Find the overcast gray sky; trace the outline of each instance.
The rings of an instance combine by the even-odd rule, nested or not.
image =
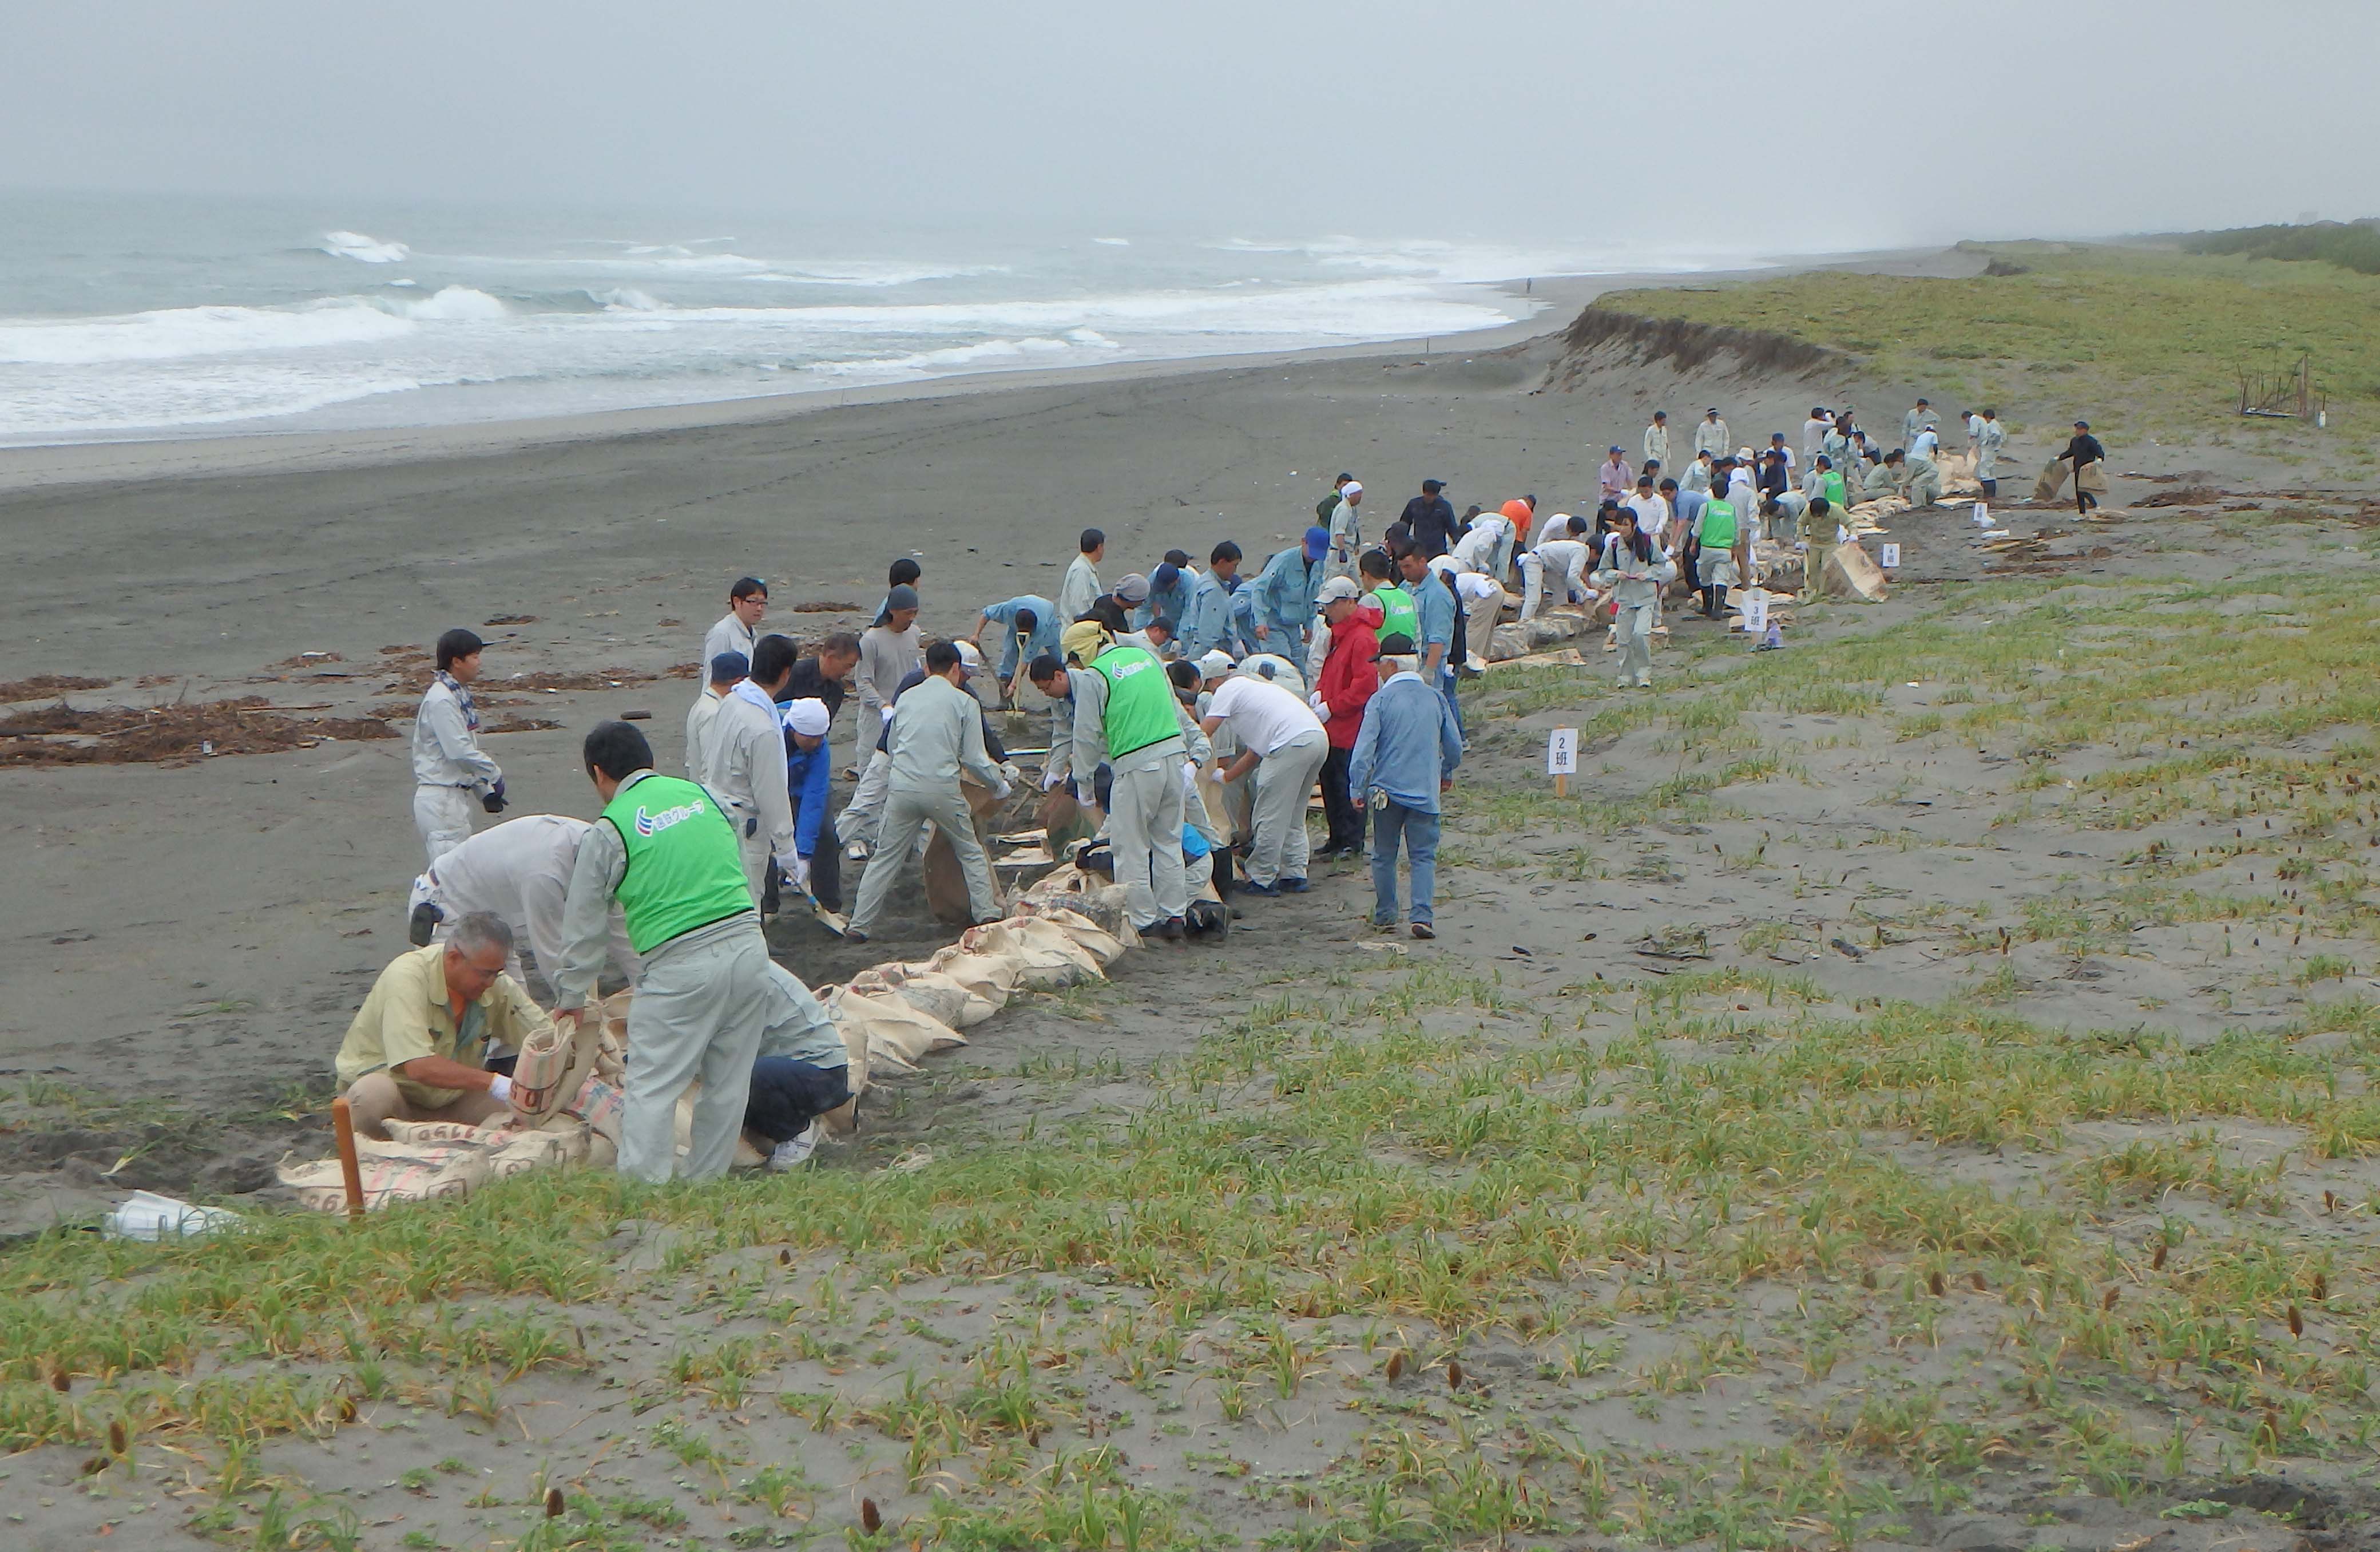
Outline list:
[[[1636,236],[1808,251],[1980,236],[2075,235],[2380,214],[2380,97],[2367,79],[2380,19],[2376,0],[2308,0],[2245,8],[2217,0],[1973,0],[1954,6],[1730,0],[1621,5],[1603,0],[1207,0],[1162,6],[1115,0],[869,0],[829,6],[782,0],[489,0],[362,6],[311,0],[118,0],[84,5],[7,0],[10,89],[0,96],[0,186],[675,205],[917,220],[1067,217],[1073,225],[1420,234]]]

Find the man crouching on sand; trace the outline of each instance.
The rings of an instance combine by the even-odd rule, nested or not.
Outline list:
[[[387,1121],[445,1120],[475,1125],[509,1111],[510,1080],[485,1068],[492,1045],[516,1049],[549,1022],[522,987],[504,972],[516,942],[510,927],[496,914],[475,912],[459,917],[446,941],[409,951],[386,965],[348,1028],[335,1067],[359,1134],[387,1142]],[[596,962],[601,962],[605,935],[600,930]]]

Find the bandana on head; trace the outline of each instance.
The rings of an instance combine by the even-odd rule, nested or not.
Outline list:
[[[1082,620],[1067,626],[1062,635],[1062,657],[1087,667],[1112,642],[1107,629],[1095,620]]]

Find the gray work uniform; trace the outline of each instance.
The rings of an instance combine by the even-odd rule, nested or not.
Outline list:
[[[416,789],[412,804],[415,822],[430,863],[471,837],[472,797],[489,792],[502,777],[501,767],[479,747],[454,691],[442,680],[433,680],[418,707],[410,751]]]
[[[1612,589],[1617,608],[1615,627],[1621,648],[1619,683],[1649,684],[1651,633],[1661,587],[1676,578],[1676,563],[1656,549],[1651,562],[1641,561],[1614,539],[1607,541],[1603,569],[1596,579],[1598,584]]]
[[[996,791],[1007,786],[1003,773],[990,760],[983,739],[981,704],[970,694],[939,675],[932,674],[900,696],[888,739],[889,784],[878,843],[864,874],[851,930],[869,933],[927,823],[932,823],[949,840],[965,875],[972,915],[979,922],[996,918],[998,907],[989,862],[958,779],[962,769]]]
[[[766,712],[733,690],[723,698],[705,737],[705,768],[696,779],[716,797],[735,827],[747,879],[757,907],[765,886],[767,866],[773,856],[790,862],[795,854],[795,829],[788,787],[783,724],[773,706]]]
[[[860,638],[860,655],[852,678],[861,708],[856,719],[856,766],[864,769],[884,729],[884,711],[892,705],[901,680],[923,663],[922,634],[914,620],[908,631],[895,632],[887,625],[871,626]]]
[[[651,1183],[719,1177],[729,1169],[746,1110],[752,1066],[767,1030],[786,1014],[786,998],[775,984],[756,908],[688,931],[649,950],[629,1013],[618,1171]],[[618,834],[607,824],[596,824],[581,845],[565,906],[563,967],[557,990],[562,1009],[586,1007],[608,950],[610,919],[627,862]],[[681,1166],[675,1152],[675,1108],[688,1083],[698,1078],[702,1090],[694,1106],[688,1151]],[[625,787],[652,773],[631,775]]]

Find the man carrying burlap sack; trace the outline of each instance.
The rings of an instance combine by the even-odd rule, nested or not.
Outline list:
[[[524,989],[503,972],[514,947],[514,934],[500,916],[478,911],[458,919],[445,942],[408,951],[385,966],[345,1034],[335,1063],[358,1134],[387,1142],[389,1121],[452,1120],[469,1126],[510,1112],[511,1081],[485,1066],[492,1044],[517,1049],[551,1025]],[[598,935],[599,964],[609,940]]]

